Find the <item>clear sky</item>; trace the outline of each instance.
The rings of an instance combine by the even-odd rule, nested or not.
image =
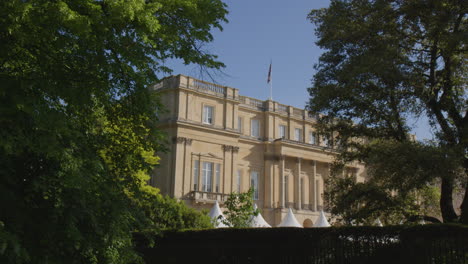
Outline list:
[[[273,100],[296,107],[303,108],[310,97],[306,89],[311,86],[311,79],[315,72],[313,66],[323,51],[315,45],[316,38],[314,32],[314,27],[307,18],[308,13],[313,9],[323,8],[329,5],[329,0],[292,0],[288,1],[272,0],[226,0],[229,12],[228,16],[229,23],[223,25],[224,31],[213,31],[214,41],[204,48],[219,56],[219,60],[226,64],[226,68],[222,72],[213,75],[216,83],[239,89],[241,95],[252,97],[263,100],[268,99],[270,93],[267,81],[268,68],[272,60]],[[182,74],[212,82],[207,76],[200,75],[198,67],[193,65],[184,66],[180,61],[170,61],[167,66],[174,70],[173,74]],[[413,131],[419,139],[432,137],[424,119],[412,122],[420,126]]]

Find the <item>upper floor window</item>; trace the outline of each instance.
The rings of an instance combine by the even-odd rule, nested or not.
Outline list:
[[[203,162],[202,173],[202,191],[205,192],[212,192],[213,172],[213,163],[211,162]]]
[[[260,137],[260,125],[259,120],[253,119],[251,121],[251,136],[254,137],[258,137],[256,138]]]
[[[254,171],[252,171],[251,174],[251,186],[254,190],[253,194],[253,198],[254,200],[258,200],[259,198],[259,185],[258,180],[259,175],[258,172]]]
[[[241,134],[243,131],[243,119],[242,117],[238,117],[238,130]]]
[[[198,191],[198,186],[199,170],[199,164],[200,164],[199,160],[195,160],[194,163],[194,172],[193,187],[195,191]]]
[[[279,137],[281,138],[285,138],[286,136],[286,126],[282,125],[279,125]]]
[[[330,136],[328,135],[324,135],[322,138],[323,145],[329,147],[331,147],[331,143]]]
[[[237,172],[237,193],[240,193],[241,191],[241,184],[242,172],[243,171],[239,170]]]
[[[206,105],[204,105],[203,110],[203,123],[208,124],[213,124],[213,119],[214,107]]]
[[[302,129],[298,128],[295,128],[295,140],[298,141],[302,141]]]
[[[309,133],[309,144],[317,144],[316,133],[311,131]]]

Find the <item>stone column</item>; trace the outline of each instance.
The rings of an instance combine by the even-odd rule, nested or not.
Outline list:
[[[273,200],[273,181],[275,173],[274,174],[275,159],[273,155],[269,153],[266,153],[265,156],[265,174],[264,172],[265,177],[264,182],[264,199],[265,197],[264,207],[268,208],[272,208],[274,207]]]
[[[280,170],[281,176],[280,174],[281,180],[281,188],[280,186],[281,192],[281,197],[280,202],[281,202],[280,206],[281,208],[285,208],[285,156],[281,155],[280,158]]]
[[[310,192],[309,198],[311,207],[312,206],[312,211],[317,211],[317,198],[316,200],[317,194],[317,187],[316,183],[317,177],[317,171],[316,166],[317,168],[317,163],[314,159],[312,162],[313,171],[311,176],[310,177],[310,189],[309,194]]]
[[[234,185],[235,180],[237,177],[237,161],[239,149],[239,147],[233,146],[232,147],[232,157],[231,162],[232,160],[231,169],[231,180],[230,193],[231,193],[235,190],[234,187],[235,183]],[[223,193],[225,193],[224,191],[223,189]]]
[[[184,158],[184,174],[182,183],[182,190],[181,197],[182,197],[187,193],[189,192],[191,188],[190,186],[192,174],[191,171],[192,171],[191,160],[191,149],[192,139],[188,138],[185,139]]]
[[[173,160],[174,172],[174,177],[171,177],[169,185],[169,189],[168,194],[176,198],[181,198],[180,195],[182,193],[183,185],[185,161],[185,142],[186,138],[182,137],[173,137],[173,143],[175,144],[174,149],[173,155],[174,161]]]
[[[224,192],[227,188],[226,184],[227,184],[226,178],[227,178],[232,169],[232,156],[231,152],[232,150],[232,146],[227,145],[223,145],[222,147],[223,151],[223,171],[221,177],[222,175],[222,184],[220,184],[220,189],[221,193],[225,193]]]
[[[296,207],[300,211],[302,206],[301,201],[301,188],[300,184],[301,170],[301,164],[302,158],[297,158],[296,169],[296,177],[295,181],[296,181],[294,185],[295,189],[295,196],[294,194]]]

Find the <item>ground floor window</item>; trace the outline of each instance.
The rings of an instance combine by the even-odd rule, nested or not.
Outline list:
[[[253,197],[254,200],[258,200],[259,198],[259,188],[258,179],[259,175],[258,172],[254,171],[252,171],[251,174],[251,186],[254,190]]]

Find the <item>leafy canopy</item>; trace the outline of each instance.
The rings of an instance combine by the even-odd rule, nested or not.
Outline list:
[[[466,44],[467,22],[466,6],[463,1],[401,0],[386,1],[382,0],[333,0],[328,8],[310,11],[309,18],[316,26],[317,44],[325,50],[315,67],[317,71],[313,79],[313,85],[309,90],[311,97],[308,107],[311,111],[325,114],[320,121],[320,129],[325,133],[335,133],[344,152],[338,159],[343,163],[355,160],[364,162],[371,169],[368,174],[369,178],[376,178],[375,184],[385,188],[389,194],[396,190],[400,193],[406,192],[406,186],[415,191],[429,184],[440,185],[440,212],[445,222],[461,221],[468,224],[468,199],[466,194],[468,161],[468,103],[466,70],[467,66]],[[435,141],[430,143],[414,142],[409,133],[414,119],[426,115],[435,133]],[[455,210],[453,202],[454,189],[461,185],[465,192],[460,216]],[[412,185],[400,186],[411,181]]]
[[[212,41],[211,30],[219,29],[226,20],[226,5],[219,0],[135,0],[131,1],[61,0],[54,1],[42,0],[5,0],[0,2],[0,141],[0,263],[125,263],[138,261],[132,249],[131,232],[151,229],[207,226],[206,218],[174,201],[157,194],[157,190],[147,185],[148,174],[159,161],[153,154],[162,149],[163,136],[155,127],[157,113],[163,108],[155,96],[147,87],[158,79],[158,75],[170,72],[163,62],[170,58],[181,58],[186,63],[193,63],[216,69],[224,66],[214,55],[203,50],[203,44]]]
[[[254,190],[252,186],[247,192],[243,193],[238,193],[234,192],[229,195],[224,205],[227,210],[223,212],[225,218],[223,221],[224,224],[231,227],[240,228],[250,227],[250,221],[252,216],[258,216],[258,209],[254,209],[254,202],[253,198]]]

